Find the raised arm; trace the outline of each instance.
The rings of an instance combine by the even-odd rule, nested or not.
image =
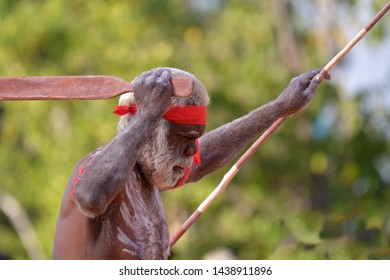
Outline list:
[[[226,165],[235,157],[257,136],[264,130],[273,124],[277,119],[297,112],[304,108],[316,94],[316,90],[320,82],[314,78],[320,71],[320,69],[313,69],[293,79],[285,90],[279,95],[277,99],[266,104],[258,108],[246,115],[207,133],[199,139],[201,154],[202,164],[194,168],[189,181],[196,181],[208,174]]]
[[[89,217],[95,217],[103,213],[124,185],[125,180],[128,178],[138,158],[140,149],[149,135],[150,131],[153,131],[157,125],[159,120],[169,107],[171,103],[171,97],[170,72],[163,69],[159,69],[142,74],[133,84],[135,97],[135,101],[138,107],[138,113],[133,117],[131,122],[127,128],[121,133],[114,137],[111,142],[100,151],[96,153],[88,163],[82,175],[79,179],[75,188],[75,197],[80,209]]]

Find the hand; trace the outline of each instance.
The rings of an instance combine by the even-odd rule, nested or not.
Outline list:
[[[322,69],[313,69],[297,77],[293,78],[288,86],[277,99],[276,102],[278,102],[282,109],[285,110],[285,115],[293,114],[305,108],[314,97],[316,94],[316,90],[322,80],[322,78],[319,79],[315,76],[320,73]],[[330,79],[330,75],[326,72],[323,78]]]
[[[151,117],[156,117],[160,118],[169,108],[171,104],[171,81],[170,83],[171,74],[170,69],[158,68],[144,73],[137,77],[133,83],[135,102],[137,105],[139,114],[146,114]]]

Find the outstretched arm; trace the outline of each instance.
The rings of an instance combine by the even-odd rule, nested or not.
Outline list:
[[[111,202],[123,187],[125,181],[129,176],[138,158],[140,149],[149,135],[150,131],[153,131],[157,125],[159,120],[169,107],[171,103],[171,95],[170,74],[169,70],[160,69],[148,72],[142,75],[133,83],[135,96],[135,101],[138,107],[138,112],[132,119],[129,125],[123,132],[118,135],[106,146],[102,150],[95,154],[86,167],[75,188],[75,197],[80,209],[89,217],[95,217],[103,213]]]
[[[320,72],[320,69],[313,69],[293,79],[285,90],[279,95],[277,99],[266,104],[258,108],[246,115],[207,133],[199,139],[201,154],[202,164],[194,168],[188,181],[196,181],[208,174],[226,165],[235,157],[257,136],[263,131],[274,123],[279,118],[293,114],[303,109],[315,95],[318,86],[321,82],[313,78]]]

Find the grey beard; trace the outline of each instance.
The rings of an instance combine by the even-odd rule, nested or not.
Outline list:
[[[177,183],[184,175],[184,170],[178,171],[173,169],[174,166],[190,167],[192,161],[192,157],[184,156],[183,154],[179,154],[176,148],[169,145],[167,129],[161,127],[155,132],[155,137],[150,137],[151,140],[146,143],[141,151],[138,162],[139,162],[142,172],[147,180],[152,184],[162,190],[174,187]]]

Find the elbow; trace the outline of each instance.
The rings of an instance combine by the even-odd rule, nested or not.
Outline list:
[[[81,188],[76,188],[75,193],[76,200],[79,208],[86,216],[90,218],[94,218],[102,214],[106,211],[107,207],[107,203],[104,197],[105,196],[100,195],[96,192],[87,192],[85,191]]]

